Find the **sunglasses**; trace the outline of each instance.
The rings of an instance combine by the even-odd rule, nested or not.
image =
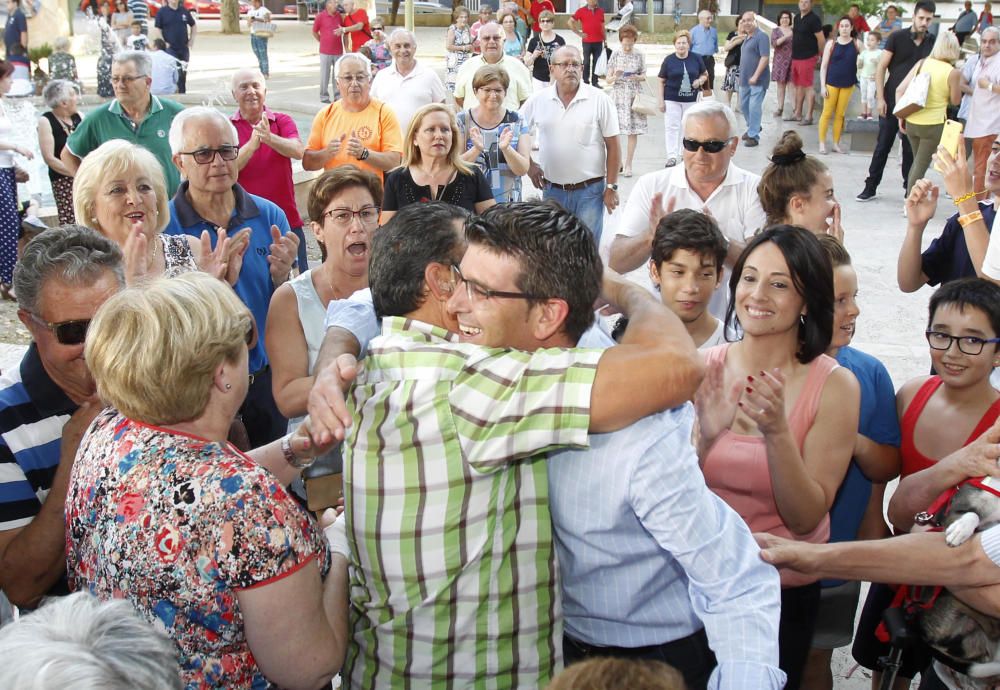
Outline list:
[[[232,145],[228,145],[218,148],[202,148],[194,151],[184,152],[179,152],[178,155],[188,155],[193,157],[196,163],[203,165],[212,163],[215,159],[217,154],[221,157],[223,161],[231,161],[237,159],[239,152],[239,147]]]
[[[79,320],[75,320],[53,323],[47,322],[34,314],[30,314],[31,318],[39,325],[45,327],[53,333],[58,343],[64,345],[79,345],[85,342],[86,336],[91,320],[89,319]]]
[[[729,143],[728,141],[715,140],[703,141],[693,140],[695,139],[684,138],[682,142],[684,149],[690,152],[697,152],[700,147],[708,153],[714,154],[722,151]]]

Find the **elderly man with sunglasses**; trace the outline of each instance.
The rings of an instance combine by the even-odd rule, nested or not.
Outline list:
[[[299,239],[291,232],[284,212],[273,202],[246,192],[237,182],[238,137],[235,127],[225,115],[209,107],[198,106],[187,109],[175,118],[169,134],[174,163],[185,178],[169,205],[170,222],[163,232],[170,235],[188,235],[199,238],[206,228],[216,242],[216,229],[224,229],[231,235],[248,233],[249,245],[239,260],[241,264],[234,290],[252,313],[259,333],[263,333],[271,297],[276,288],[287,280],[299,245]],[[249,352],[250,386],[244,403],[239,412],[248,433],[252,447],[259,447],[284,436],[287,426],[273,399],[270,367],[261,337]]]
[[[746,239],[765,225],[765,216],[757,192],[760,176],[740,168],[731,161],[739,143],[739,125],[733,111],[722,102],[708,100],[697,103],[685,112],[682,122],[683,136],[683,165],[652,172],[640,177],[630,195],[611,247],[609,266],[622,273],[637,269],[650,259],[653,236],[660,218],[673,210],[690,209],[709,214],[715,219],[729,243],[724,275],[709,304],[710,313],[723,319],[727,300],[730,269],[744,248]]]
[[[88,325],[100,306],[124,286],[123,259],[118,245],[93,231],[73,224],[41,233],[27,245],[14,272],[19,318],[33,339],[20,363],[0,376],[0,589],[13,604],[27,609],[35,606],[42,597],[68,594],[65,578],[65,539],[64,502],[73,461],[83,433],[101,408],[83,353]]]
[[[173,163],[167,136],[173,119],[184,108],[179,103],[152,95],[150,91],[152,80],[152,59],[148,53],[141,51],[125,51],[115,55],[111,69],[111,80],[115,95],[114,99],[94,109],[68,138],[60,159],[74,174],[85,156],[105,142],[114,139],[122,139],[144,147],[151,151],[161,164],[166,179],[168,195],[174,194],[181,180]]]

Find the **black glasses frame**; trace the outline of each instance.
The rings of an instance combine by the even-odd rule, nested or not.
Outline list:
[[[532,300],[543,300],[548,298],[542,296],[529,293],[514,292],[495,290],[487,288],[476,282],[465,279],[461,272],[460,267],[456,264],[451,264],[451,273],[456,286],[460,285],[464,283],[466,287],[468,297],[470,302],[474,301],[478,298],[487,300],[493,298],[519,299]]]
[[[339,207],[328,210],[321,215],[324,219],[328,218],[335,223],[339,222],[333,216],[334,214],[345,213],[351,214],[351,218],[345,223],[343,223],[343,227],[349,226],[356,217],[362,225],[367,226],[378,224],[379,215],[381,212],[381,207],[374,205],[368,205],[356,211],[345,207]],[[361,214],[368,211],[374,211],[375,215],[374,222],[366,222]]]
[[[973,356],[981,354],[986,344],[995,343],[1000,343],[1000,338],[994,338],[986,339],[973,336],[955,336],[945,333],[931,330],[927,330],[924,334],[930,348],[939,351],[946,351],[950,349],[953,343],[957,341],[959,351],[967,355]],[[948,338],[948,345],[944,347],[935,346],[932,342],[932,338]],[[979,347],[974,351],[969,351],[963,347],[963,342],[971,348]]]
[[[690,152],[697,152],[699,148],[703,148],[708,153],[716,154],[722,151],[725,147],[729,145],[730,140],[713,140],[703,141],[687,138],[683,138],[682,143],[685,149]]]
[[[188,155],[193,157],[196,163],[203,165],[213,163],[217,154],[221,157],[223,161],[233,161],[239,156],[239,147],[234,145],[226,145],[218,148],[201,148],[194,151],[184,152],[179,152],[179,155]]]

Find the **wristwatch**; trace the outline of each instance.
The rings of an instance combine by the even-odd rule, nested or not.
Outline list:
[[[359,157],[358,155],[358,160],[362,161],[366,160],[369,156],[370,153],[368,148],[364,148],[361,153]]]
[[[287,463],[292,467],[298,469],[303,469],[308,467],[315,463],[316,457],[300,459],[296,456],[291,446],[290,435],[287,435],[281,439],[280,448]]]
[[[606,188],[616,192],[618,191],[618,184],[608,184]]]

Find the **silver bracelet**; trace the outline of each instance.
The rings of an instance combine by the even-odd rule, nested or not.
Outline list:
[[[287,435],[281,439],[280,447],[285,460],[290,466],[296,469],[303,469],[311,466],[316,461],[316,457],[301,459],[296,456],[291,446],[291,435]]]

